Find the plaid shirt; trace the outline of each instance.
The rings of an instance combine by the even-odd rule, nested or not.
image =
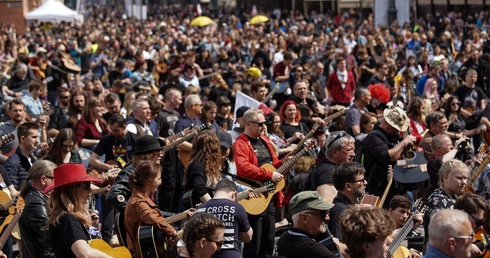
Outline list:
[[[477,194],[485,198],[485,200],[490,201],[490,165],[487,165],[472,186],[472,187],[475,191],[475,194]]]

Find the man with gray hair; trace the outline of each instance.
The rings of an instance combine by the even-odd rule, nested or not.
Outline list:
[[[17,65],[14,75],[10,78],[2,88],[2,92],[4,100],[10,100],[13,98],[22,96],[22,90],[27,92],[29,83],[31,79],[28,75],[28,68],[26,64],[21,63]]]
[[[468,214],[460,210],[444,209],[436,212],[431,218],[429,225],[429,244],[424,256],[424,258],[447,257],[456,258],[471,257],[472,240],[474,239],[474,232]]]
[[[177,133],[181,132],[188,128],[198,127],[202,125],[202,123],[199,117],[201,114],[203,105],[199,95],[193,94],[186,97],[184,103],[185,113],[178,120],[175,125],[174,132]],[[190,152],[192,148],[192,139],[188,140],[190,141],[186,141],[180,144],[178,147],[181,151]]]
[[[149,121],[150,123],[150,107],[148,101],[143,99],[136,99],[131,103],[131,107],[132,113],[134,117],[134,120],[128,121],[127,128],[126,126],[127,131],[132,133],[138,135],[138,137],[145,135],[151,135],[155,136],[158,135],[157,132],[153,132],[150,128]]]
[[[308,184],[310,190],[316,190],[325,202],[332,202],[337,193],[337,191],[334,186],[332,177],[337,166],[343,163],[352,161],[355,156],[354,138],[344,131],[338,131],[330,134],[330,135],[326,142],[326,158],[321,161],[310,173]]]

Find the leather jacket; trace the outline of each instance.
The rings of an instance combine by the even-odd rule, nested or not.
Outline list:
[[[131,196],[131,193],[129,181],[129,176],[134,173],[136,169],[132,163],[123,168],[116,178],[114,183],[109,191],[106,196],[106,201],[113,205],[116,210],[121,213],[124,214],[127,202]]]
[[[48,197],[39,190],[29,184],[25,196],[23,196],[25,202],[25,206],[22,214],[19,220],[19,225],[22,241],[21,240],[23,256],[32,258],[43,257],[54,257],[54,253],[52,253],[47,226],[49,216],[47,203]]]

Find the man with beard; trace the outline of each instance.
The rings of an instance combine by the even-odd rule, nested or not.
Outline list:
[[[340,230],[340,224],[339,219],[342,212],[346,209],[348,205],[354,205],[358,203],[357,198],[362,197],[365,193],[367,182],[364,175],[365,171],[364,167],[359,162],[347,162],[337,166],[332,177],[334,186],[338,192],[336,196],[333,200],[334,207],[330,211],[329,215],[330,219],[328,225],[331,230],[332,235],[342,241],[342,234]]]
[[[409,124],[409,120],[404,111],[398,107],[384,109],[383,115],[384,119],[380,125],[376,125],[374,130],[367,135],[363,144],[363,164],[366,170],[366,178],[369,184],[366,189],[369,193],[377,196],[381,196],[387,186],[387,173],[389,165],[394,165],[396,161],[401,155],[407,146],[411,146],[416,140],[416,137],[412,135],[407,135],[404,139],[400,139],[400,132],[405,132],[408,128]],[[393,186],[386,199],[386,205],[396,193],[395,189]]]
[[[110,93],[104,98],[104,102],[106,107],[108,111],[107,113],[103,114],[103,117],[105,121],[109,121],[109,119],[113,116],[117,114],[120,114],[121,108],[121,100],[120,100],[118,95],[114,93]]]
[[[312,171],[309,177],[308,185],[310,190],[316,190],[325,201],[331,202],[338,191],[334,188],[333,177],[334,172],[337,166],[342,163],[352,161],[355,155],[354,146],[355,141],[353,137],[348,134],[344,131],[332,132],[326,143],[326,158],[321,161]]]
[[[29,82],[31,81],[31,79],[28,75],[28,66],[22,63],[18,65],[17,66],[15,72],[13,75],[6,83],[2,88],[2,94],[4,98],[4,100],[7,98],[12,97],[10,98],[21,97],[22,95],[22,91],[27,91]],[[8,94],[9,97],[7,97]]]
[[[13,99],[8,105],[7,113],[10,118],[10,120],[5,123],[0,127],[0,131],[1,135],[13,134],[15,137],[15,139],[8,143],[2,145],[1,149],[2,157],[2,163],[8,158],[5,156],[10,156],[15,150],[19,146],[19,141],[17,137],[17,129],[21,124],[25,122],[26,116],[26,110],[25,106],[21,101],[17,99]]]
[[[304,191],[293,196],[290,202],[289,207],[293,222],[294,227],[282,235],[278,241],[277,246],[278,255],[285,256],[292,258],[310,257],[321,258],[332,258],[336,257],[328,248],[314,239],[318,235],[327,231],[325,220],[328,220],[329,209],[335,207],[332,203],[324,201],[316,191]]]
[[[68,127],[72,128],[76,128],[75,127],[79,119],[81,118],[83,110],[85,105],[86,99],[84,92],[81,90],[75,90],[71,92],[70,103],[68,107]]]
[[[70,91],[66,88],[59,87],[57,93],[58,105],[54,107],[53,112],[50,116],[50,121],[48,127],[48,134],[51,136],[56,136],[62,128],[69,128],[68,113],[68,109],[70,97]]]

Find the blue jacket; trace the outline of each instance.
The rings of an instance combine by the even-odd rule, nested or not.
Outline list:
[[[37,161],[36,157],[30,153],[29,156],[31,159],[31,163],[29,161],[27,157],[21,151],[20,147],[17,147],[16,152],[11,155],[5,162],[4,167],[7,172],[7,175],[16,189],[19,190],[23,182],[27,180],[29,171],[33,163]]]

